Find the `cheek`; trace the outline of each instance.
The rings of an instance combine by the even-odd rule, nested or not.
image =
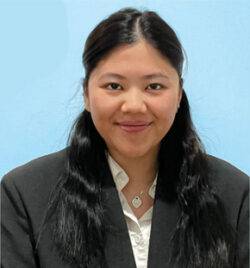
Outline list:
[[[104,125],[104,124],[109,122],[112,116],[114,115],[115,111],[115,105],[108,99],[110,98],[105,98],[105,95],[101,94],[94,94],[90,96],[90,111],[94,124]]]
[[[89,97],[89,102],[90,112],[92,116],[93,117],[97,117],[101,116],[101,115],[105,109],[105,108],[104,104],[103,99],[100,95],[91,93]]]
[[[169,99],[164,99],[166,100],[161,99],[163,100],[159,102],[158,103],[155,107],[154,112],[155,110],[155,114],[154,114],[157,119],[157,125],[158,133],[164,137],[171,127],[174,121],[177,109],[177,105],[175,101],[169,101]]]
[[[177,110],[177,98],[163,98],[158,101],[154,103],[154,107],[155,115],[160,119],[165,120],[163,121],[170,120],[170,122],[175,115]]]

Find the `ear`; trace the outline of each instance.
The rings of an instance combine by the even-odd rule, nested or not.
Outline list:
[[[90,107],[89,103],[89,99],[88,92],[87,88],[84,88],[84,92],[83,97],[84,97],[85,109],[89,112],[90,112],[90,108],[89,105]]]

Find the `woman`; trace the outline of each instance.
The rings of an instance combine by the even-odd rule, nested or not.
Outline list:
[[[83,59],[86,75],[83,81],[85,108],[76,121],[70,140],[69,147],[64,150],[35,160],[10,172],[2,179],[2,268],[21,267],[68,267],[125,267],[193,267],[248,267],[248,247],[249,243],[248,210],[249,177],[226,162],[205,154],[191,121],[188,101],[183,87],[182,70],[184,57],[181,45],[173,30],[154,12],[143,12],[133,9],[123,9],[101,22],[91,33],[86,42]]]

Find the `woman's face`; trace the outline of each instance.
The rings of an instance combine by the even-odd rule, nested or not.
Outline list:
[[[179,85],[179,77],[176,71],[171,65],[167,59],[165,58],[147,42],[143,41],[132,45],[125,45],[117,47],[101,60],[91,74],[89,79],[88,86],[84,95],[86,108],[91,114],[95,126],[99,133],[105,141],[108,149],[112,156],[127,157],[137,158],[158,152],[160,142],[169,130],[174,120],[182,95],[182,91]]]

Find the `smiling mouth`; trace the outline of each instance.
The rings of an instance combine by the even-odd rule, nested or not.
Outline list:
[[[149,127],[151,124],[151,122],[137,121],[127,121],[129,122],[124,122],[116,123],[121,129],[129,133],[137,133],[142,131]]]

